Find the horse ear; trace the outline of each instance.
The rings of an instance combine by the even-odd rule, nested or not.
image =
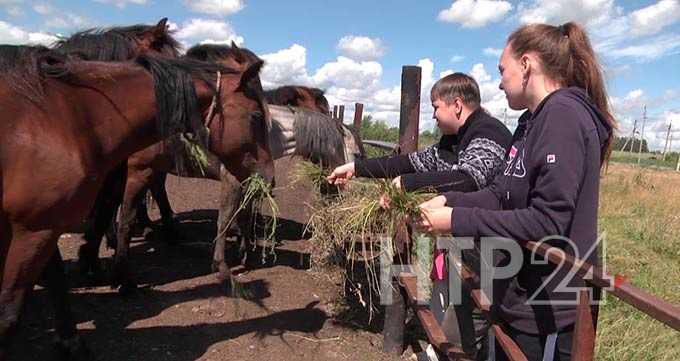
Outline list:
[[[167,22],[168,18],[167,17],[161,19],[154,28],[153,30],[153,34],[157,37],[161,37],[167,34]]]
[[[260,60],[255,62],[248,67],[242,74],[240,81],[239,87],[236,89],[243,91],[249,89],[252,81],[258,78],[260,70],[264,63],[264,61]]]
[[[236,50],[240,49],[239,48],[233,39],[231,42],[231,45],[232,49]]]

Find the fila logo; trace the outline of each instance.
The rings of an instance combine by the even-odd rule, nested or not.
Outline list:
[[[554,154],[548,154],[546,160],[548,164],[551,164],[556,163],[556,155]]]

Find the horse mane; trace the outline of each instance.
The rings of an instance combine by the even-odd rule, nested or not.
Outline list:
[[[141,36],[155,28],[153,25],[143,25],[139,24],[125,27],[95,28],[80,31],[65,39],[61,39],[54,43],[54,48],[69,55],[78,57],[84,60],[113,61],[123,61],[132,59],[137,55],[135,49],[134,44]],[[161,34],[157,35],[153,44],[157,51],[166,56],[175,57],[179,56],[180,43],[172,37],[171,32],[165,31]]]
[[[300,92],[307,92],[315,99],[315,103],[319,109],[323,109],[327,114],[329,109],[329,104],[324,95],[324,91],[320,89],[316,88],[302,86],[286,85],[270,90],[265,91],[265,98],[267,103],[275,105],[292,106],[298,106],[300,99],[304,97]]]
[[[240,47],[237,47],[234,43],[231,46],[215,44],[201,44],[191,47],[186,53],[186,57],[197,59],[202,61],[217,62],[225,59],[226,58],[232,58],[236,60],[240,63],[245,63],[252,64],[261,60],[258,56],[248,49]]]
[[[44,98],[44,91],[42,81],[45,78],[62,78],[70,74],[69,65],[69,59],[63,55],[53,50],[43,46],[9,45],[0,45],[0,76],[7,78],[6,82],[10,88],[25,97],[32,102],[39,105]]]
[[[184,132],[190,132],[197,136],[199,142],[202,146],[207,147],[207,134],[203,128],[203,124],[198,111],[198,101],[192,75],[197,77],[203,81],[215,91],[216,72],[220,71],[224,74],[234,74],[238,72],[217,63],[204,62],[187,58],[173,59],[149,55],[141,55],[134,59],[136,63],[142,66],[150,72],[154,80],[154,87],[157,106],[157,128],[161,137],[166,138],[173,134]],[[185,129],[188,124],[190,129]]]
[[[295,118],[294,135],[296,143],[294,155],[300,156],[324,167],[330,167],[340,165],[344,163],[344,132],[330,116],[317,112],[297,108]]]

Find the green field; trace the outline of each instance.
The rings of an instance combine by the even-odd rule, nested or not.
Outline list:
[[[646,153],[642,153],[640,157],[640,164],[645,167],[651,167],[675,169],[678,161],[678,152],[672,153],[666,156],[664,161],[662,154]],[[613,151],[611,157],[612,162],[631,164],[637,164],[638,160],[638,155],[637,153]]]
[[[600,212],[600,232],[606,232],[606,266],[609,273],[626,275],[633,284],[675,304],[680,304],[680,173],[673,170],[662,170],[635,167],[623,164],[611,164],[602,181]],[[600,310],[597,340],[597,360],[680,360],[680,333],[654,320],[612,296],[608,296]]]

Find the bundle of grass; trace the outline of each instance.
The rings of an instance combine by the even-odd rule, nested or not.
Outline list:
[[[206,152],[202,146],[201,146],[188,135],[180,134],[179,138],[181,143],[184,148],[184,152],[187,156],[188,159],[196,170],[197,168],[204,177],[209,162],[208,157]]]
[[[338,192],[338,187],[334,185],[329,184],[326,179],[331,174],[332,170],[321,165],[307,161],[299,161],[296,165],[292,173],[292,183],[305,184],[310,183],[317,194],[324,195],[336,195]]]
[[[368,293],[368,300],[361,303],[373,314],[374,309],[373,294],[380,295],[379,276],[380,258],[392,260],[393,250],[393,237],[407,218],[416,219],[420,217],[419,204],[431,198],[433,194],[423,191],[405,192],[397,188],[389,181],[353,181],[347,189],[339,194],[334,200],[315,210],[308,225],[312,235],[311,240],[312,247],[311,252],[312,264],[316,267],[340,266],[345,268],[347,280],[355,278],[353,273],[355,269],[365,274],[365,285],[362,289]],[[382,208],[379,201],[382,195],[390,199],[388,208]]]
[[[262,246],[262,262],[264,263],[269,255],[275,258],[276,236],[276,231],[278,224],[278,217],[280,213],[278,206],[273,196],[271,184],[259,175],[253,175],[242,182],[242,198],[239,206],[232,216],[224,230],[229,228],[238,215],[244,212],[251,212],[245,216],[250,217],[253,229],[248,231],[256,232],[257,225],[255,220],[260,219],[257,214],[264,204],[269,207],[271,216],[260,225],[263,229]]]

